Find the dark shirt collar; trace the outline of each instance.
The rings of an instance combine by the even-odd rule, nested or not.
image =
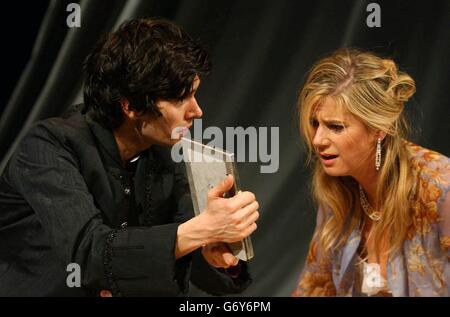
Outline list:
[[[112,130],[105,127],[95,120],[92,112],[86,112],[86,120],[96,140],[99,145],[101,151],[106,154],[111,161],[112,161],[116,168],[125,169],[134,174],[138,164],[143,157],[147,157],[152,161],[154,156],[152,151],[146,150],[136,155],[124,164],[121,158],[117,143]]]
[[[117,143],[112,130],[104,127],[101,124],[94,120],[92,112],[86,112],[86,121],[98,142],[103,151],[118,165],[123,168],[124,166],[120,154]]]

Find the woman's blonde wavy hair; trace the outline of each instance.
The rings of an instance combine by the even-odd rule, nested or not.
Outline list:
[[[312,142],[314,131],[310,123],[317,106],[326,98],[332,98],[338,107],[346,110],[361,120],[370,130],[383,131],[387,134],[382,143],[382,165],[378,173],[379,179],[376,195],[378,208],[382,213],[382,218],[374,227],[372,234],[375,241],[381,242],[383,237],[389,237],[389,253],[399,249],[405,237],[411,220],[409,199],[414,192],[414,180],[409,170],[407,155],[403,142],[407,132],[407,126],[403,113],[404,103],[415,93],[415,82],[409,75],[398,70],[396,65],[391,59],[383,59],[369,52],[364,52],[354,49],[341,49],[317,62],[310,71],[298,100],[300,131],[309,150],[309,163],[315,162],[312,187],[314,198],[327,216],[317,232],[315,237],[326,252],[342,246],[348,238],[350,233],[359,225],[362,218],[362,209],[360,205],[358,185],[351,177],[333,177],[326,174],[322,166],[317,160]]]

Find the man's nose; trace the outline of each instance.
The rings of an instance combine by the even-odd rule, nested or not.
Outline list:
[[[203,112],[197,101],[195,97],[193,97],[191,101],[190,108],[189,112],[193,116],[191,117],[198,118],[202,117],[203,113]]]

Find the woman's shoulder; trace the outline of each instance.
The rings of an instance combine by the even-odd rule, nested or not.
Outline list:
[[[425,163],[428,162],[439,162],[445,164],[449,164],[450,160],[450,158],[440,153],[430,149],[425,148],[421,146],[405,140],[404,145],[407,149],[409,153],[411,159],[421,161]]]
[[[413,172],[420,178],[421,188],[423,190],[427,188],[429,192],[433,188],[434,188],[433,192],[437,193],[436,198],[443,198],[450,189],[450,158],[440,153],[420,146],[411,142],[405,141],[405,146],[408,152],[410,165]]]
[[[441,180],[445,181],[450,182],[450,158],[440,153],[423,147],[408,141],[405,141],[404,144],[408,152],[409,161],[413,169],[419,172],[422,176],[426,176],[434,178],[436,176],[440,176],[439,179],[444,178]]]

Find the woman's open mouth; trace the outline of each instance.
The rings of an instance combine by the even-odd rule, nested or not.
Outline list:
[[[331,165],[335,160],[338,156],[339,155],[324,153],[319,153],[319,155],[322,161],[325,165]]]

